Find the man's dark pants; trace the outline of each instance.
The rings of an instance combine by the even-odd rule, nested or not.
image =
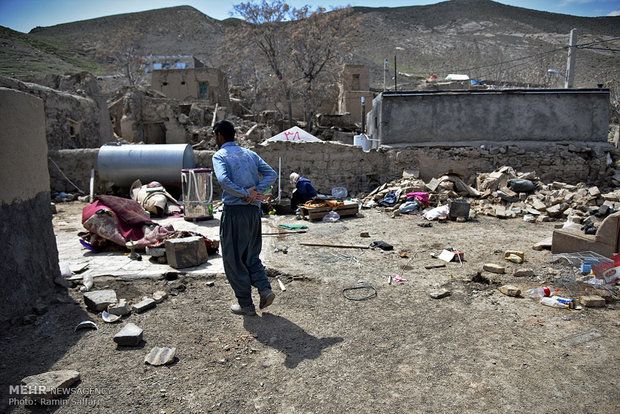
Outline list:
[[[224,205],[220,226],[220,243],[225,273],[230,284],[241,307],[246,307],[252,305],[251,286],[258,288],[259,292],[267,288],[271,288],[270,284],[259,256],[262,248],[261,218],[260,209],[254,205]]]

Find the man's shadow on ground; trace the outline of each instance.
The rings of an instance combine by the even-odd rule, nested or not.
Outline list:
[[[286,358],[284,363],[287,368],[294,368],[301,362],[306,359],[316,359],[320,356],[322,351],[330,346],[343,341],[343,337],[329,337],[320,339],[307,333],[299,326],[285,318],[268,313],[263,313],[261,317],[244,317],[244,328],[263,344],[278,350],[285,354]]]

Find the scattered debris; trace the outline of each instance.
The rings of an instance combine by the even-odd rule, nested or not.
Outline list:
[[[552,244],[552,236],[549,237],[544,239],[535,244],[532,248],[537,251],[546,250],[551,250]]]
[[[55,398],[61,398],[67,395],[71,385],[80,380],[80,372],[73,370],[56,370],[26,377],[21,380],[21,390],[22,396],[28,398],[29,400],[39,402],[46,406],[46,401]]]
[[[477,174],[470,183],[465,183],[459,175],[451,172],[432,179],[427,183],[408,175],[403,174],[403,178],[379,186],[362,200],[365,208],[383,208],[389,211],[396,210],[407,201],[407,194],[414,192],[429,192],[428,204],[440,209],[431,213],[432,210],[425,211],[429,220],[447,216],[458,217],[456,210],[450,215],[450,203],[467,202],[473,216],[481,214],[502,218],[510,218],[521,216],[528,222],[547,221],[551,218],[562,218],[570,215],[584,218],[590,215],[593,210],[599,211],[600,207],[605,206],[600,212],[603,216],[620,208],[620,191],[602,194],[598,187],[588,187],[582,183],[575,185],[558,182],[544,183],[532,172],[518,173],[511,167],[503,166],[494,172]],[[399,194],[398,199],[392,204],[381,207],[382,202],[388,194]]]
[[[464,253],[456,250],[451,250],[445,249],[436,257],[446,262],[453,262],[459,261],[462,266],[462,262],[464,259]]]
[[[524,252],[515,250],[507,250],[504,255],[505,259],[505,260],[520,264],[521,263],[525,260],[525,256]]]
[[[505,285],[499,287],[498,290],[502,293],[508,296],[514,296],[512,297],[520,296],[521,292],[521,291],[518,287],[511,285]]]
[[[164,365],[171,364],[175,359],[176,348],[159,347],[155,347],[145,356],[145,363],[155,366],[159,366]]]
[[[119,321],[121,318],[121,316],[111,314],[106,311],[103,311],[102,314],[102,319],[107,323],[113,323]]]
[[[84,292],[88,292],[93,286],[94,284],[94,280],[92,275],[90,274],[84,274],[82,279],[82,283],[83,285],[80,289],[80,291]]]
[[[556,296],[549,297],[543,297],[540,303],[547,306],[559,308],[571,309],[575,309],[575,303],[573,299],[569,298],[562,297]]]
[[[105,290],[99,290],[91,291],[84,293],[84,301],[87,307],[91,310],[96,312],[100,312],[107,309],[109,305],[117,303],[117,298],[116,294],[114,290],[107,289]]]
[[[132,312],[128,304],[126,299],[120,299],[117,303],[109,305],[107,310],[109,314],[120,316],[123,316],[128,314]]]
[[[504,274],[505,272],[505,267],[500,265],[489,263],[483,265],[483,270],[494,273],[499,274]]]
[[[74,332],[76,332],[81,329],[93,329],[98,330],[98,327],[95,322],[87,320],[88,321],[83,321],[78,324],[74,329]]]
[[[380,248],[380,249],[385,251],[389,251],[393,250],[393,246],[383,241],[373,241],[370,245],[371,248]]]
[[[165,291],[161,291],[161,290],[153,293],[153,300],[158,304],[163,302],[168,296],[168,295]]]
[[[377,297],[377,291],[372,285],[364,284],[360,286],[346,288],[342,290],[342,293],[345,298],[352,301],[360,301],[369,299]],[[347,295],[348,292],[357,291],[360,290],[370,291],[366,296],[352,297]]]
[[[580,303],[585,307],[603,307],[607,304],[604,298],[600,296],[596,295],[586,295],[580,297]]]
[[[114,342],[115,342],[120,346],[135,346],[139,345],[142,340],[143,334],[143,330],[133,323],[129,323],[119,331],[113,338]]]
[[[156,302],[154,299],[145,297],[143,300],[136,304],[134,304],[132,308],[135,312],[140,313],[145,312],[145,311],[153,308],[156,306]]]
[[[203,237],[194,236],[192,237],[186,237],[170,239],[165,240],[166,257],[169,265],[174,268],[184,268],[198,266],[208,261],[208,257],[207,248]]]
[[[345,248],[369,249],[370,247],[369,246],[357,245],[349,245],[331,244],[319,243],[301,242],[300,245],[311,246],[324,247]]]
[[[451,295],[451,291],[450,291],[446,289],[440,289],[442,290],[434,291],[430,292],[430,297],[434,299],[440,299]]]

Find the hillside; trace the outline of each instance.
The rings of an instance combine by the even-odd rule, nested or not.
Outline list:
[[[462,72],[476,78],[509,80],[559,86],[561,78],[549,78],[547,69],[565,70],[569,30],[577,28],[577,43],[593,47],[619,49],[620,41],[608,42],[609,38],[620,38],[620,17],[585,18],[542,12],[504,5],[487,0],[453,0],[431,5],[394,8],[353,8],[363,19],[352,59],[354,63],[367,63],[371,68],[372,87],[383,87],[383,63],[386,58],[393,74],[393,56],[397,55],[398,69],[402,76],[426,77],[432,74],[442,77],[450,73]],[[1,33],[3,46],[0,55],[0,64],[4,74],[14,73],[20,78],[37,71],[63,72],[86,67],[94,61],[97,51],[107,49],[115,33],[128,28],[138,33],[138,52],[143,55],[194,55],[209,65],[218,65],[218,51],[223,44],[226,28],[242,22],[236,19],[215,20],[188,5],[142,12],[110,16],[47,27],[37,27],[27,35],[5,29]],[[578,49],[575,84],[579,87],[592,87],[611,79],[620,79],[620,56],[617,52],[591,49]],[[99,61],[99,67],[92,70],[106,71]],[[393,82],[390,75],[388,86]]]
[[[61,47],[55,42],[50,43],[22,33],[0,26],[0,75],[12,77],[26,77],[49,73],[79,72],[84,70],[96,72],[97,67],[94,61],[71,47],[66,49]]]

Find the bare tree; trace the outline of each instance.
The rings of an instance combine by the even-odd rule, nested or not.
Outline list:
[[[352,37],[356,35],[360,24],[360,18],[354,16],[351,8],[336,9],[329,12],[320,7],[313,11],[308,5],[297,9],[280,0],[263,0],[259,3],[248,2],[235,5],[233,10],[249,24],[244,26],[238,26],[227,33],[228,56],[236,61],[251,61],[256,68],[261,61],[268,70],[262,86],[269,86],[269,79],[275,80],[280,92],[287,104],[289,122],[292,122],[292,97],[299,96],[303,97],[307,130],[311,129],[314,110],[331,94],[330,88],[335,82],[342,69],[343,56],[350,50]]]
[[[345,8],[335,9],[329,12],[320,7],[313,11],[307,5],[301,8],[293,10],[294,17],[297,22],[292,29],[290,40],[291,44],[291,58],[296,70],[296,74],[303,83],[301,93],[304,99],[307,129],[311,131],[314,109],[321,104],[325,97],[325,86],[334,83],[342,70],[343,58],[350,50],[360,25],[360,19],[354,16],[351,8]]]
[[[100,49],[97,55],[100,58],[104,59],[125,76],[128,81],[129,85],[135,85],[139,83],[143,76],[143,67],[144,61],[138,52],[137,46],[142,35],[134,29],[121,29],[113,36],[107,48]]]
[[[239,62],[236,70],[254,74],[250,77],[242,77],[246,83],[254,83],[250,86],[258,96],[261,90],[268,89],[275,84],[280,93],[276,94],[284,97],[287,103],[289,122],[292,126],[292,87],[291,76],[288,63],[288,41],[283,22],[291,19],[291,10],[289,5],[280,0],[264,0],[260,3],[249,2],[233,5],[235,12],[243,18],[248,24],[232,27],[227,31],[226,48],[223,54],[225,60]],[[263,77],[260,68],[263,67],[268,69]],[[247,65],[254,67],[248,71]],[[273,103],[277,105],[278,99],[275,99]]]

